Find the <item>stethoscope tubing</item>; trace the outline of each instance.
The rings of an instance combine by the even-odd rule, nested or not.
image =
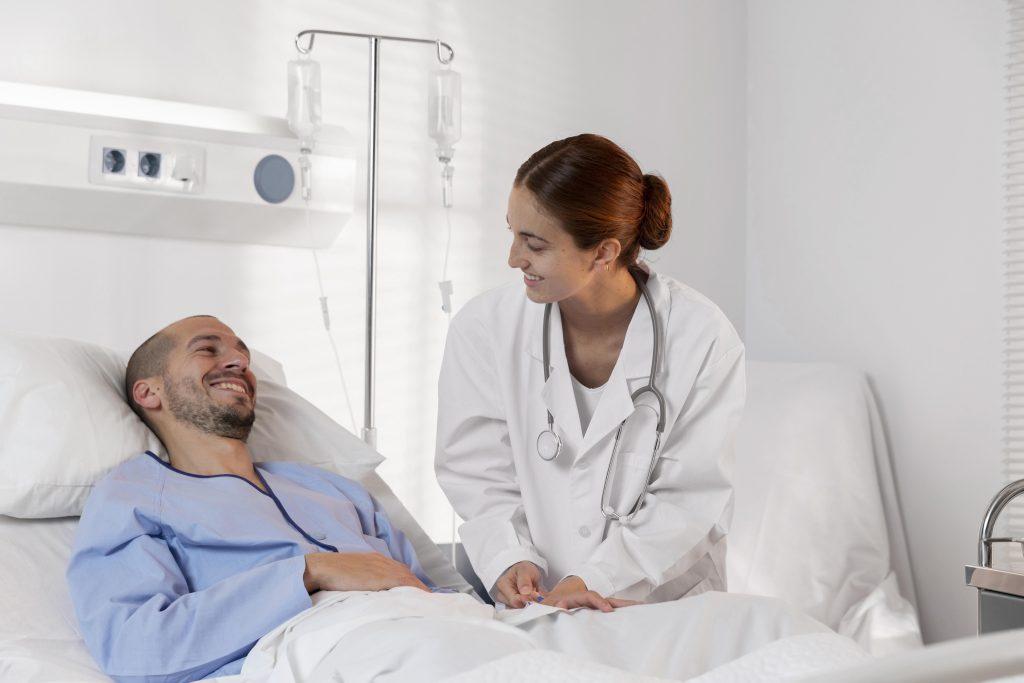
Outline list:
[[[655,383],[658,362],[661,352],[661,333],[658,316],[645,281],[640,272],[631,268],[630,273],[634,278],[649,309],[653,335],[651,364],[647,383],[632,393],[631,398],[635,407],[637,398],[646,393],[654,394],[658,404],[658,420],[656,428],[656,438],[642,492],[626,515],[619,515],[606,503],[610,479],[617,459],[619,442],[625,420],[618,427],[602,491],[601,510],[606,519],[627,523],[639,511],[646,497],[657,461],[657,456],[666,420],[666,403],[663,395]],[[546,409],[547,428],[538,435],[536,445],[538,456],[545,461],[555,461],[561,450],[561,438],[555,433],[553,415]],[[542,360],[545,384],[550,378],[550,321],[553,305],[549,302],[545,307],[543,322]]]

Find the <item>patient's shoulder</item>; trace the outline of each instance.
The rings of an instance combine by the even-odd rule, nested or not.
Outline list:
[[[116,501],[126,499],[136,500],[155,497],[160,490],[165,475],[162,467],[155,462],[155,456],[148,453],[141,453],[118,465],[95,484],[90,500],[94,499]]]
[[[95,484],[83,511],[81,528],[106,527],[118,524],[118,520],[130,518],[139,524],[144,519],[155,519],[158,515],[161,492],[165,475],[164,468],[154,461],[151,455],[142,453],[120,464]]]
[[[309,477],[314,478],[337,477],[341,477],[324,468],[312,464],[290,460],[286,461],[282,460],[272,460],[254,463],[261,469],[279,476],[296,477]]]

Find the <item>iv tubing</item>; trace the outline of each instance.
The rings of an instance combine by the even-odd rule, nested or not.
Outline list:
[[[305,224],[309,240],[309,250],[313,258],[319,294],[319,299],[324,329],[330,345],[344,396],[353,432],[356,430],[356,422],[338,350],[331,328],[328,301],[324,288],[320,264],[311,223],[310,197],[311,199],[310,166],[308,158],[304,153],[300,158],[300,167],[302,171],[302,193],[305,209]]]
[[[440,284],[442,295],[442,308],[445,312],[447,321],[446,329],[450,329],[452,313],[451,296],[452,291],[450,282],[448,278],[448,267],[452,236],[451,203],[446,201],[444,205],[447,233],[442,272],[442,278]],[[452,506],[451,527],[451,541],[450,560],[453,567],[457,567],[457,534],[458,520],[456,511]]]

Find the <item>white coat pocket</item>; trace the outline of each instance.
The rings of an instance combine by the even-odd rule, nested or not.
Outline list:
[[[624,423],[618,435],[618,440],[611,457],[608,475],[607,490],[608,494],[605,504],[610,506],[618,515],[627,515],[640,498],[649,479],[657,436],[656,430],[658,419],[657,412],[641,404]]]

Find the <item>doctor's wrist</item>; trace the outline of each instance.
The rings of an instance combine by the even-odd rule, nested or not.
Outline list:
[[[577,576],[571,575],[565,577],[557,584],[553,590],[557,590],[560,592],[568,592],[585,591],[589,590],[584,580]]]

